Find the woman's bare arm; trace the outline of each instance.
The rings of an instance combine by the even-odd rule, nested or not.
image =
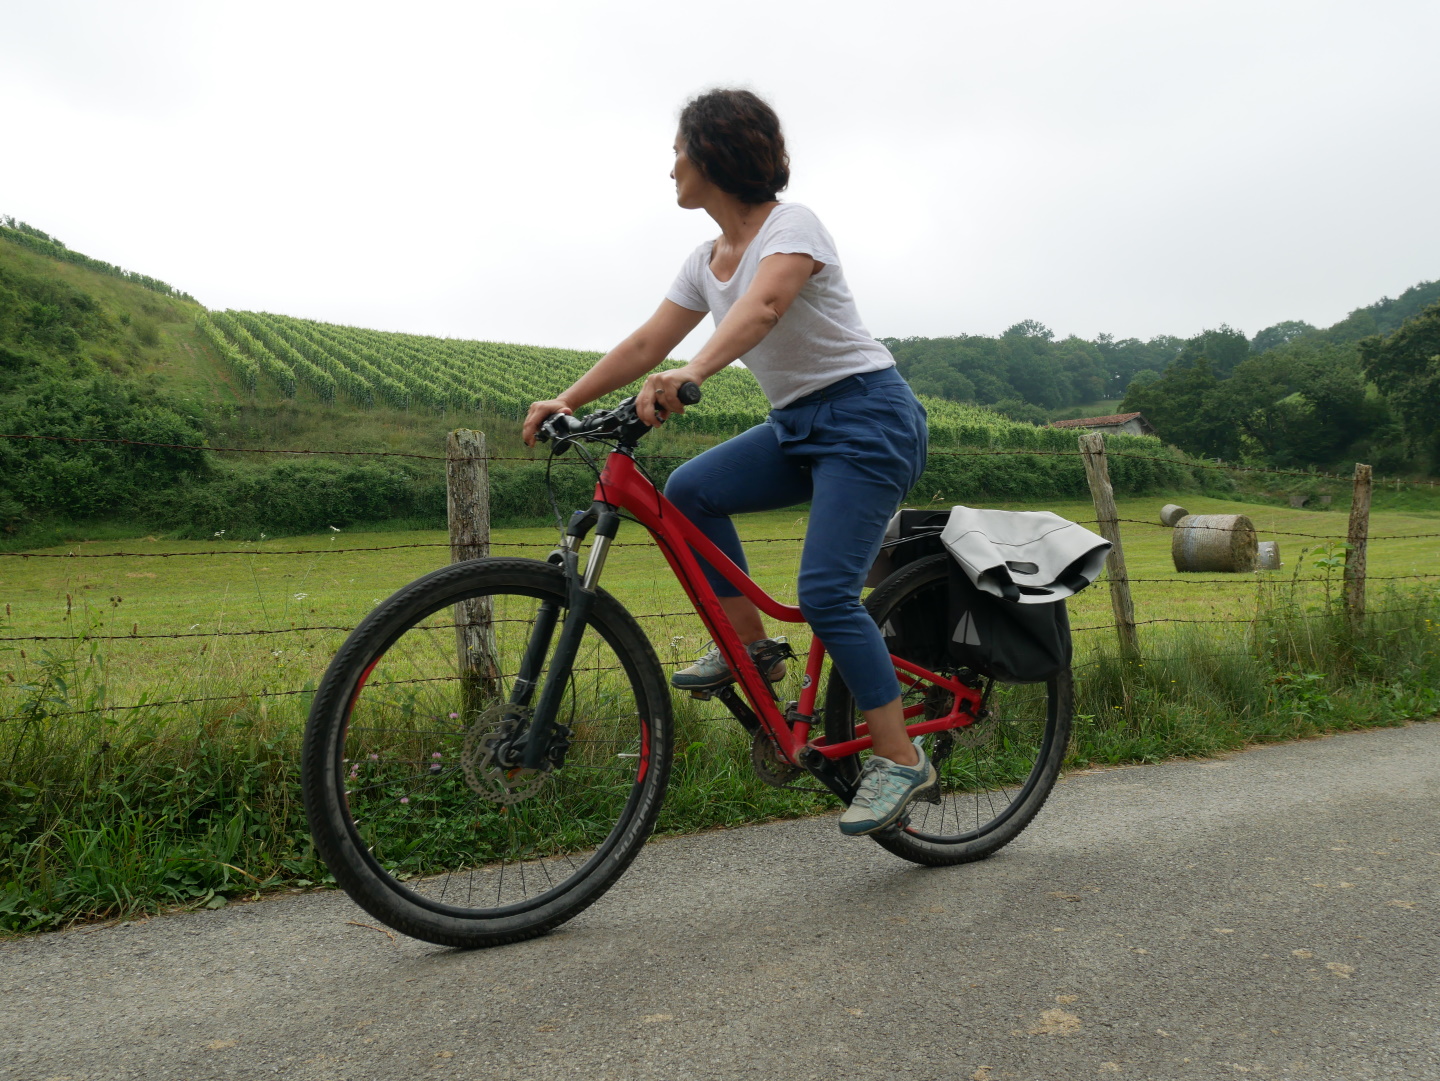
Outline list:
[[[687,381],[699,383],[739,358],[760,342],[781,319],[811,276],[824,267],[806,254],[776,253],[763,259],[749,288],[729,311],[705,346],[684,366],[651,375],[637,398],[636,406],[639,417],[652,427],[657,424],[656,403],[668,413],[683,413],[683,406],[676,395],[680,386]]]
[[[640,327],[604,356],[585,374],[555,399],[532,403],[522,429],[522,438],[527,445],[533,445],[536,430],[545,419],[556,413],[570,413],[631,382],[653,369],[665,359],[707,313],[689,310],[665,298],[653,315]]]

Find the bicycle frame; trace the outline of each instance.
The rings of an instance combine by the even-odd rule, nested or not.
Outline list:
[[[579,542],[594,524],[600,521],[578,589],[592,596],[622,509],[628,512],[649,530],[720,651],[733,670],[756,721],[788,762],[804,767],[848,801],[854,786],[838,780],[828,765],[872,746],[866,725],[856,726],[856,738],[832,745],[822,736],[810,739],[826,647],[817,636],[812,639],[799,701],[789,717],[782,715],[771,690],[740,641],[696,557],[696,552],[765,614],[784,623],[806,623],[799,607],[776,601],[709,540],[638,469],[630,453],[623,449],[610,452],[595,489],[591,511],[577,512],[567,532],[564,551],[567,573],[576,578]],[[971,725],[980,713],[982,694],[960,681],[936,673],[891,654],[902,687],[913,689],[928,683],[954,695],[946,715],[906,725],[911,736]],[[906,719],[923,715],[926,706],[922,702],[904,708]],[[545,716],[543,692],[536,720]],[[557,660],[565,645],[563,631]]]

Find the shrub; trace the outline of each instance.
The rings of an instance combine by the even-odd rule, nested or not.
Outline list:
[[[82,383],[52,377],[35,385],[8,412],[6,432],[42,438],[0,440],[0,500],[19,504],[29,513],[52,511],[75,517],[87,517],[136,507],[145,494],[185,481],[200,481],[211,469],[203,452],[167,446],[142,446],[100,442],[68,442],[53,437],[106,440],[134,440],[141,443],[197,445],[205,440],[205,427],[198,418],[187,415],[183,405],[144,385],[103,376]]]

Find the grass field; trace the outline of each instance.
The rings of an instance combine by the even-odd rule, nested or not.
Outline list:
[[[97,642],[105,661],[105,701],[93,704],[128,704],[145,692],[150,699],[298,688],[317,678],[344,635],[344,630],[289,630],[293,627],[350,628],[379,600],[412,579],[449,561],[445,535],[437,530],[399,533],[336,533],[243,544],[155,540],[97,541],[47,549],[36,555],[100,555],[107,551],[131,551],[174,558],[4,559],[0,600],[6,607],[6,635],[188,635],[181,638],[126,638]],[[1180,575],[1172,569],[1169,529],[1125,523],[1122,532],[1139,621],[1245,619],[1255,612],[1258,583],[1288,587],[1296,580],[1307,604],[1338,587],[1339,570],[1324,567],[1324,553],[1304,550],[1337,543],[1283,535],[1297,533],[1344,536],[1344,513],[1295,510],[1187,496],[1184,503],[1194,513],[1248,513],[1262,538],[1278,539],[1285,565],[1278,573]],[[603,583],[636,614],[683,612],[688,607],[677,584],[639,526],[626,526],[608,564]],[[781,600],[792,601],[806,514],[803,509],[745,516],[741,522],[754,578]],[[1440,538],[1383,541],[1383,536],[1440,532],[1440,514],[1379,512],[1372,516],[1369,573],[1376,577],[1432,573],[1440,569]],[[706,636],[697,618],[689,614],[645,622],[663,658],[679,661],[703,649]],[[1105,629],[1078,634],[1080,650],[1109,631],[1109,594],[1102,583],[1071,601],[1072,625]],[[496,529],[494,553],[543,558],[556,542],[554,528]],[[5,655],[0,667],[17,678],[0,688],[0,715],[10,714],[29,667],[47,646],[38,643]],[[1161,497],[1120,500],[1121,517],[1155,522]],[[1093,507],[1079,503],[1045,506],[1075,521],[1093,518]],[[242,637],[212,637],[227,630],[276,632]],[[792,635],[798,649],[807,636]]]
[[[392,590],[449,560],[440,532],[342,533],[248,544],[137,539],[77,543],[35,554],[91,556],[124,549],[171,558],[0,558],[3,637],[54,635],[55,641],[0,641],[0,840],[0,931],[52,927],[72,919],[182,905],[217,905],[241,892],[325,882],[299,805],[298,738],[312,688],[349,627]],[[1138,619],[1240,621],[1149,624],[1141,628],[1142,660],[1117,657],[1103,582],[1071,602],[1077,637],[1076,721],[1068,762],[1080,766],[1211,754],[1253,743],[1429,717],[1440,707],[1440,593],[1433,578],[1382,579],[1434,573],[1438,539],[1381,540],[1386,535],[1440,532],[1440,514],[1379,512],[1372,519],[1370,623],[1356,635],[1325,601],[1338,587],[1338,561],[1315,549],[1327,541],[1280,536],[1286,567],[1266,574],[1180,576],[1169,565],[1170,531],[1156,526],[1123,526]],[[676,697],[678,760],[658,829],[672,833],[816,812],[828,805],[822,797],[767,787],[750,771],[745,735],[716,704]],[[630,525],[608,563],[604,582],[635,614],[684,613],[684,600],[657,551]],[[782,600],[793,600],[804,510],[749,516],[741,521],[755,578]],[[1260,530],[1340,536],[1346,515],[1185,497],[1192,512],[1250,512]],[[706,635],[693,613],[641,619],[666,666],[677,667],[704,649]],[[502,529],[494,533],[495,553],[543,557],[554,544],[554,529]],[[1163,498],[1121,500],[1121,516],[1151,522]],[[1092,517],[1088,504],[1051,507],[1076,521]],[[798,698],[798,665],[779,694]],[[807,634],[793,633],[797,651],[808,645]],[[275,632],[224,637],[226,631]]]

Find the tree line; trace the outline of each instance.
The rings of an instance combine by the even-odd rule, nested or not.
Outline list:
[[[1435,471],[1440,462],[1440,282],[1419,284],[1401,295],[1358,310],[1330,328],[1320,329],[1298,321],[1276,324],[1250,339],[1226,326],[1189,339],[1162,374],[1133,378],[1120,409],[1143,412],[1165,441],[1197,455],[1286,467],[1344,468],[1360,459],[1384,472]]]
[[[39,229],[9,216],[0,216],[0,235],[37,253],[131,282],[158,293],[186,300],[194,300],[189,294],[174,288],[164,281],[99,260],[68,248],[62,241]]]
[[[1085,415],[1094,402],[1121,399],[1120,412],[1142,411],[1165,441],[1196,455],[1288,467],[1335,467],[1360,458],[1387,472],[1440,468],[1440,434],[1435,421],[1440,391],[1429,326],[1439,319],[1440,282],[1426,282],[1356,311],[1324,330],[1302,321],[1284,321],[1250,336],[1225,324],[1187,338],[1164,335],[1145,340],[1101,334],[1092,341],[1075,336],[1059,339],[1042,323],[1026,319],[997,336],[882,338],[916,392],[981,405],[1017,420],[1035,423]]]

